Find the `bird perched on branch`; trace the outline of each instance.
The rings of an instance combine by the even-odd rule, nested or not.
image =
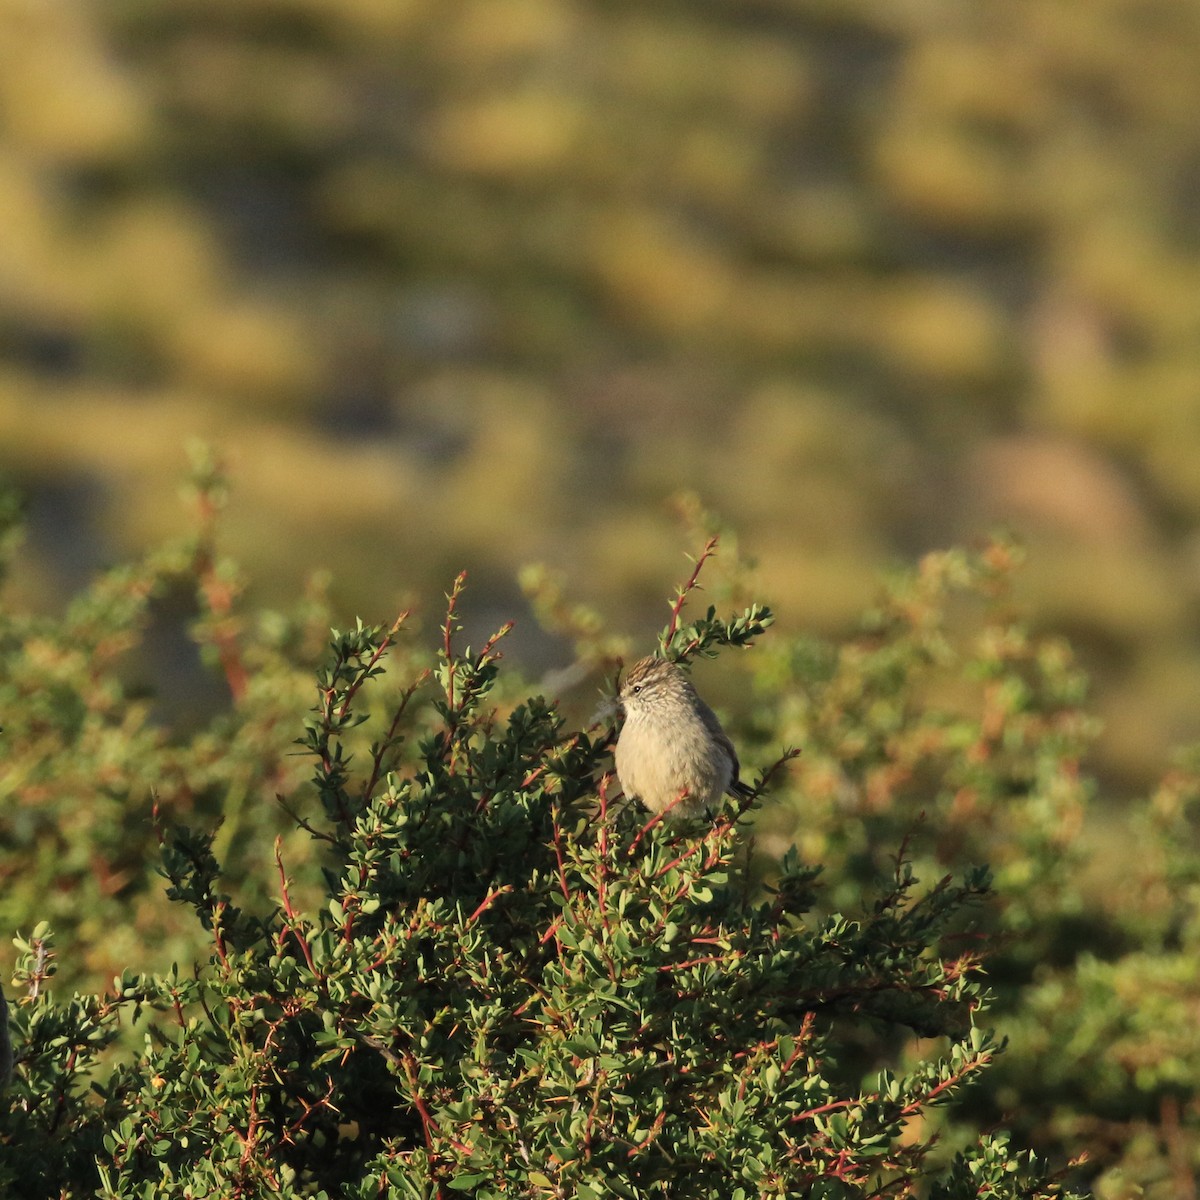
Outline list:
[[[620,689],[619,698],[625,717],[615,750],[615,766],[623,791],[657,815],[671,809],[671,815],[694,817],[713,814],[724,792],[746,800],[754,791],[739,779],[740,766],[736,752],[715,714],[698,694],[680,664],[651,655],[632,665]]]

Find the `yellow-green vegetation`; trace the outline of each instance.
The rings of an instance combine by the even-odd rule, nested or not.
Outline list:
[[[837,0],[722,0],[702,5],[552,0],[237,0],[61,5],[5,0],[0,5],[0,463],[30,489],[37,523],[71,535],[35,540],[19,584],[28,598],[55,605],[86,571],[168,537],[184,443],[194,434],[219,441],[239,479],[228,537],[269,598],[290,595],[315,561],[334,570],[339,612],[384,611],[408,591],[428,601],[463,561],[473,563],[480,592],[506,604],[517,566],[537,558],[586,578],[604,606],[647,628],[674,544],[655,510],[679,488],[697,489],[743,533],[788,629],[845,630],[882,565],[1006,522],[1022,529],[1033,552],[1021,586],[1040,621],[1072,633],[1096,675],[1110,733],[1096,753],[1128,787],[1145,785],[1173,741],[1193,736],[1200,701],[1195,526],[1200,510],[1200,227],[1198,216],[1200,14],[1192,0],[986,0],[968,5]]]

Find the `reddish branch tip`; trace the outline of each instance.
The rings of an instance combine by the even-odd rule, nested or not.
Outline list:
[[[680,615],[687,597],[698,585],[698,577],[706,561],[715,554],[720,538],[714,535],[709,538],[695,563],[694,570],[685,584],[678,591],[676,599],[672,605],[672,613],[665,640],[668,644],[674,636],[678,628]]]

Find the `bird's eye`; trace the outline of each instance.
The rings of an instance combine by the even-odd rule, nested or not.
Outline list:
[[[632,694],[637,695],[642,691],[642,685],[635,685],[631,690]]]

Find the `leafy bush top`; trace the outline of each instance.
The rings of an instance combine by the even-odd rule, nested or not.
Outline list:
[[[122,729],[119,781],[126,795],[136,789],[135,766],[158,773],[160,811],[209,770],[238,836],[155,823],[169,896],[197,917],[205,942],[195,967],[120,972],[110,991],[59,1001],[47,985],[55,965],[47,927],[18,942],[17,1067],[0,1140],[0,1181],[24,1195],[342,1197],[771,1197],[1056,1195],[1060,1186],[1001,1133],[974,1138],[953,1162],[937,1157],[930,1115],[988,1067],[1001,1048],[980,1017],[987,1000],[973,924],[990,882],[984,867],[922,887],[901,841],[872,898],[833,910],[819,868],[787,850],[762,889],[750,869],[746,803],[729,805],[713,823],[662,822],[613,797],[606,727],[571,730],[553,702],[502,689],[498,633],[477,652],[457,649],[459,579],[431,666],[399,648],[402,625],[334,632],[297,759],[288,759],[273,731],[291,700],[290,629],[275,622],[249,640],[231,613],[228,584],[202,541],[188,551],[208,612],[199,629],[235,694],[227,746],[205,733],[183,754],[134,711],[104,667],[102,630],[127,628],[168,574],[161,566],[110,577],[65,623],[78,651],[68,690],[40,718],[53,733]],[[766,608],[681,622],[695,575],[677,596],[661,647],[684,658],[752,641],[771,620]],[[244,799],[247,783],[278,786],[293,829],[274,838],[274,884],[228,871],[230,859],[261,871],[269,842]],[[45,761],[48,796],[70,795],[95,815],[88,784]],[[36,638],[11,644],[5,686],[19,689]],[[122,1014],[151,1013],[140,1045],[121,1031]],[[125,912],[154,912],[149,892],[136,892]],[[78,656],[80,636],[93,629],[91,656]],[[306,761],[313,772],[307,785],[288,764]]]

